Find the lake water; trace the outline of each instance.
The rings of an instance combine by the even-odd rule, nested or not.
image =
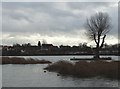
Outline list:
[[[57,76],[57,73],[53,72],[47,72],[45,73],[43,69],[44,68],[48,65],[46,64],[35,64],[19,65],[15,65],[9,64],[7,65],[2,65],[2,86],[5,87],[118,87],[118,82],[117,80],[113,80],[105,79],[100,77],[88,78],[83,79],[79,78],[76,78],[68,76]],[[59,60],[69,60],[71,58],[76,57],[93,57],[91,56],[23,56],[21,57],[30,58],[36,58],[41,60],[42,59],[48,60],[54,62],[58,61]],[[115,59],[113,60],[118,60],[118,58],[117,56],[113,56],[111,57]]]
[[[28,58],[32,58],[36,59],[41,60],[43,59],[48,60],[52,62],[55,62],[59,60],[65,60],[70,61],[70,58],[74,58],[72,57],[79,58],[92,58],[94,56],[18,56],[21,57]],[[111,57],[113,61],[119,60],[118,56],[100,56],[103,57]],[[17,57],[17,56],[16,55],[16,57]]]

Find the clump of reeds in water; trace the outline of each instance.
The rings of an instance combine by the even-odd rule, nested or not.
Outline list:
[[[2,63],[3,64],[45,64],[52,63],[49,61],[45,60],[41,60],[30,58],[26,58],[26,59],[22,57],[1,57],[0,60]]]
[[[110,62],[97,60],[95,61],[88,62],[86,61],[81,61],[73,63],[66,61],[59,61],[55,63],[49,65],[45,68],[44,69],[49,71],[53,71],[57,72],[62,75],[71,75],[75,77],[79,77],[83,78],[88,77],[94,77],[99,76],[107,78],[116,79],[120,79],[119,76],[120,70],[118,69],[120,66],[120,62],[118,61],[112,61]]]

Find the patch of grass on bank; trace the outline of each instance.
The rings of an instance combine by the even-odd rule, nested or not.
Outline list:
[[[67,61],[59,61],[55,63],[49,65],[45,68],[43,69],[50,71],[56,72],[62,75],[71,75],[75,77],[87,78],[88,77],[94,77],[99,76],[112,79],[120,79],[118,76],[119,76],[120,70],[117,69],[120,67],[120,62],[118,61],[111,61],[111,62],[96,60],[96,61],[86,62],[88,61],[83,61],[75,62],[75,64],[72,63]]]
[[[24,59],[26,58],[20,57],[1,57],[0,60],[2,63],[3,64],[48,64],[52,62],[45,60],[41,60],[30,58]]]
[[[104,57],[100,58],[72,58],[69,60],[76,60],[74,61],[79,60],[91,60],[89,61],[94,60],[112,60],[112,58],[110,57]]]

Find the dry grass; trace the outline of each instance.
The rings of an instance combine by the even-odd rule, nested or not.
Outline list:
[[[2,60],[2,64],[45,64],[52,63],[50,61],[42,60],[35,59],[31,58],[27,58],[27,59],[20,57],[2,57],[1,56],[0,61]]]
[[[101,76],[107,78],[116,79],[120,79],[118,76],[120,72],[120,70],[118,70],[120,63],[120,62],[116,61],[117,62],[112,61],[110,62],[102,61],[96,60],[98,61],[85,62],[87,61],[81,61],[77,62],[74,64],[70,62],[66,61],[59,61],[50,65],[48,65],[45,69],[49,71],[54,71],[59,73],[63,75],[72,75],[72,76],[84,78],[85,77],[90,77]]]

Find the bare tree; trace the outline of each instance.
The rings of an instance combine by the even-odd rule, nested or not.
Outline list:
[[[106,35],[110,30],[111,25],[110,20],[110,19],[107,13],[104,13],[100,12],[98,13],[97,13],[89,18],[90,19],[87,19],[86,27],[87,29],[89,38],[95,41],[96,45],[96,47],[95,58],[99,58],[99,51],[103,46],[105,41]]]

